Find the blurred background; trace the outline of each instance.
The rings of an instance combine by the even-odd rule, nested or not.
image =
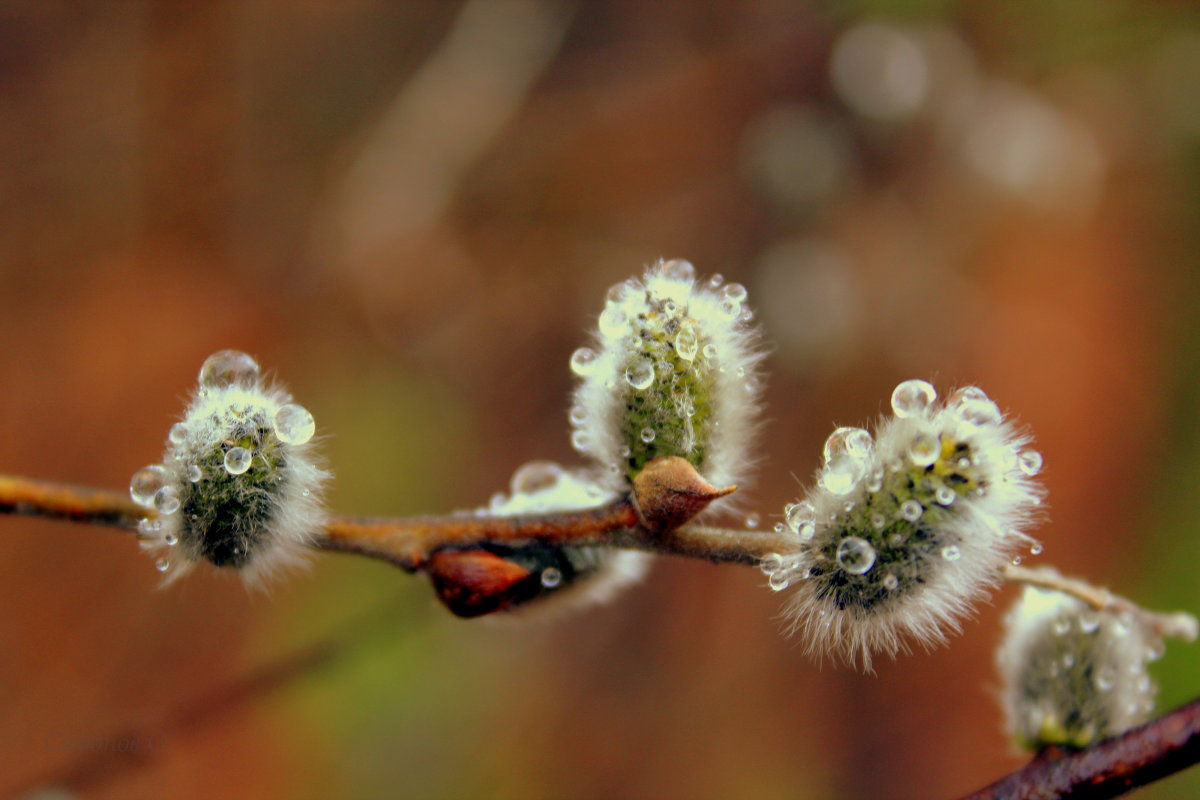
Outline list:
[[[941,388],[977,383],[1036,434],[1051,498],[1040,558],[1155,607],[1199,610],[1200,356],[1200,8],[1166,0],[751,2],[265,0],[87,2],[4,0],[0,23],[0,471],[122,489],[135,468],[154,461],[205,356],[219,348],[243,348],[280,375],[315,416],[335,477],[332,507],[361,514],[406,514],[478,507],[530,458],[576,463],[567,438],[568,357],[600,310],[605,289],[665,255],[744,283],[772,348],[760,477],[742,496],[771,525],[817,467],[821,444],[834,424],[863,424],[882,412],[897,381],[922,376]],[[1002,590],[946,649],[878,663],[876,676],[814,663],[780,633],[780,598],[756,570],[661,558],[647,582],[608,607],[563,621],[523,625],[457,621],[436,604],[426,582],[364,559],[332,554],[263,595],[207,569],[168,589],[128,535],[39,520],[0,518],[0,796],[54,785],[123,731],[158,735],[144,758],[104,760],[76,796],[104,798],[941,798],[972,791],[1022,763],[1001,730],[992,655],[1013,589]],[[1164,710],[1200,694],[1200,649],[1174,644],[1156,667]],[[332,650],[238,698],[221,687],[331,638]],[[1139,794],[1160,800],[1197,796],[1200,770]]]

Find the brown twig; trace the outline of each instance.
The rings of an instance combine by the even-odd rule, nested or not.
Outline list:
[[[630,495],[594,509],[512,517],[470,514],[405,518],[361,518],[336,515],[329,520],[314,544],[320,550],[353,553],[383,560],[412,572],[422,569],[434,552],[492,544],[520,545],[530,543],[612,546],[705,559],[717,563],[757,564],[768,553],[789,551],[795,544],[788,536],[766,531],[732,530],[691,525],[655,531],[646,526]],[[0,512],[47,517],[136,531],[139,519],[154,516],[154,512],[137,505],[124,493],[0,475]],[[655,501],[661,508],[683,497],[692,514],[729,490],[715,490],[709,495],[693,491]]]
[[[1115,797],[1175,773],[1200,762],[1200,698],[1142,726],[1078,752],[1052,747],[1044,750],[1025,766],[961,800],[1102,800]]]

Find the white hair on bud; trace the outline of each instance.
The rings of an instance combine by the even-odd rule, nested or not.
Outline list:
[[[207,359],[200,373],[200,383],[180,423],[171,427],[162,464],[149,466],[136,473],[130,487],[134,500],[158,512],[138,524],[142,547],[158,556],[157,566],[167,583],[179,578],[201,560],[236,569],[249,584],[258,584],[280,571],[304,562],[314,536],[328,519],[321,496],[329,475],[317,462],[312,438],[315,428],[312,416],[281,387],[264,385],[255,360],[238,351],[221,351]]]
[[[912,640],[928,648],[945,642],[947,631],[957,632],[961,620],[1000,578],[1001,570],[1022,547],[1040,548],[1024,532],[1044,494],[1032,477],[1041,467],[1041,455],[1025,448],[1030,440],[1005,421],[995,404],[974,386],[956,391],[944,406],[935,403],[936,391],[925,381],[905,381],[893,395],[894,415],[880,421],[875,436],[860,428],[838,428],[825,444],[825,464],[805,499],[786,507],[787,526],[796,534],[794,551],[765,558],[762,567],[774,589],[796,588],[785,610],[792,631],[801,634],[810,653],[832,656],[870,669],[872,652],[896,656]]]
[[[646,462],[659,456],[679,456],[689,460],[708,481],[718,486],[741,484],[747,479],[748,456],[756,431],[762,384],[759,366],[762,356],[757,329],[751,324],[752,314],[745,305],[746,289],[738,283],[723,284],[719,276],[700,283],[690,262],[675,260],[656,263],[642,275],[611,287],[591,345],[577,350],[571,357],[572,370],[580,377],[570,415],[574,446],[606,472],[606,485],[615,490],[624,489]]]
[[[540,554],[553,559],[543,569],[544,592],[532,601],[511,608],[505,617],[527,618],[558,616],[609,602],[627,588],[641,581],[649,570],[653,558],[650,554],[634,550],[588,546],[536,547]],[[616,499],[618,494],[606,488],[587,472],[567,469],[552,461],[532,461],[518,468],[511,477],[509,494],[497,493],[486,507],[476,510],[481,515],[510,516],[584,510],[600,507]],[[556,570],[557,579],[552,586],[547,586],[545,570]]]
[[[1050,745],[1082,748],[1102,738],[1117,735],[1145,721],[1152,712],[1157,689],[1147,671],[1146,663],[1162,655],[1163,640],[1130,610],[1095,610],[1076,598],[1057,591],[1027,587],[1006,617],[1005,638],[997,653],[1007,729],[1021,746],[1036,751]]]

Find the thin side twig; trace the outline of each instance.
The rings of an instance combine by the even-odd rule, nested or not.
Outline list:
[[[1196,618],[1187,612],[1166,613],[1149,611],[1103,587],[1097,587],[1083,580],[1064,576],[1052,567],[1047,566],[1032,568],[1010,565],[1004,568],[1004,576],[1007,580],[1043,589],[1061,592],[1080,600],[1098,611],[1107,611],[1133,615],[1159,635],[1179,638],[1189,642],[1195,641],[1200,630]]]
[[[961,800],[1103,800],[1120,796],[1132,790],[1168,776],[1200,762],[1200,698],[1141,726],[1080,751],[1069,751],[1053,747],[1044,750],[1025,766]]]

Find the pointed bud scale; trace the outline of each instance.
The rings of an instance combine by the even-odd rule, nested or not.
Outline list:
[[[130,489],[134,500],[158,513],[138,528],[143,547],[157,555],[156,567],[172,581],[201,559],[217,566],[236,568],[251,582],[302,558],[314,533],[323,525],[326,516],[319,497],[329,475],[316,464],[311,440],[314,426],[312,415],[280,388],[263,384],[258,364],[247,354],[226,350],[209,357],[201,369],[197,389],[182,421],[172,426],[162,464],[145,467],[133,476]]]
[[[895,655],[911,639],[927,646],[942,642],[975,600],[999,579],[1000,571],[1019,550],[1035,543],[1023,533],[1043,495],[1028,464],[1042,460],[1027,455],[1028,440],[1002,419],[994,403],[975,387],[955,392],[943,406],[931,384],[917,380],[900,383],[892,397],[894,414],[881,421],[873,435],[860,428],[838,428],[825,445],[825,463],[805,500],[790,505],[784,516],[796,537],[795,550],[767,563],[772,589],[796,588],[787,609],[792,629],[803,636],[810,651],[869,666],[873,652]]]
[[[745,305],[747,293],[741,285],[697,281],[694,268],[687,261],[673,260],[652,265],[640,278],[631,279],[610,289],[593,344],[575,352],[570,363],[579,380],[571,413],[574,446],[610,474],[610,488],[622,491],[651,460],[664,456],[681,456],[719,487],[743,482],[757,419],[762,381],[757,368],[761,359],[757,331],[749,325]]]
[[[712,501],[733,493],[735,486],[719,489],[709,484],[688,461],[677,456],[654,458],[634,477],[632,499],[644,527],[650,531],[661,532],[672,530],[679,527],[705,510]]]

